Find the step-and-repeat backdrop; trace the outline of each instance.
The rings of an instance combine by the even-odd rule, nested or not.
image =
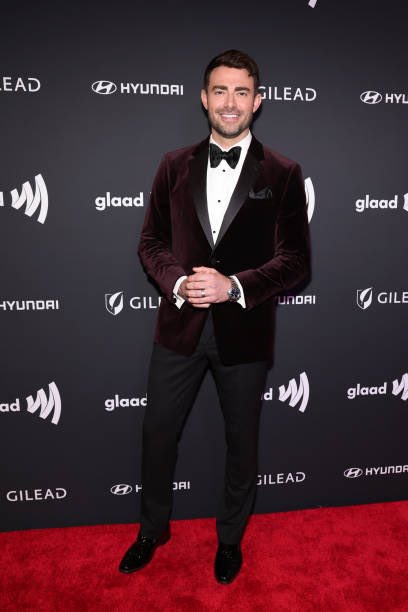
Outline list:
[[[264,393],[256,513],[403,499],[408,489],[407,229],[408,225],[406,21],[408,8],[400,1],[283,0],[194,3],[183,0],[140,2],[4,2],[2,12],[0,95],[1,144],[0,193],[1,262],[0,309],[1,342],[0,429],[1,472],[0,489],[1,529],[11,529],[135,521],[139,520],[141,428],[146,402],[146,373],[160,296],[144,274],[137,256],[137,246],[154,173],[164,152],[200,141],[209,131],[199,98],[203,69],[213,56],[228,48],[240,48],[252,55],[261,67],[263,106],[253,131],[266,145],[302,163],[313,247],[313,278],[295,294],[278,296],[276,355]],[[214,516],[222,486],[224,457],[223,423],[212,378],[207,376],[184,430],[174,482],[174,518]]]

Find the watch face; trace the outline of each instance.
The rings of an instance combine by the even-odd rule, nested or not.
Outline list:
[[[241,296],[241,293],[239,288],[237,287],[232,287],[229,292],[230,300],[235,301],[239,300]]]

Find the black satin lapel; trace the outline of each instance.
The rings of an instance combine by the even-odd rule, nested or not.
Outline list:
[[[208,159],[208,141],[207,145],[202,147],[190,161],[190,167],[189,178],[190,186],[197,215],[206,237],[211,246],[213,246],[213,242],[208,212],[206,192],[206,179]]]
[[[225,214],[223,220],[214,248],[216,248],[222,239],[231,223],[248,196],[248,194],[256,179],[260,171],[260,164],[257,158],[258,156],[253,154],[253,147],[250,147],[241,171],[240,177],[231,198],[229,205]]]

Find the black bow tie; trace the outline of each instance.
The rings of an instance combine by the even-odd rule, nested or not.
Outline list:
[[[223,151],[216,145],[210,142],[210,163],[211,167],[217,167],[220,163],[224,158],[233,170],[237,165],[240,157],[241,150],[241,146],[237,146],[232,148],[227,152]]]

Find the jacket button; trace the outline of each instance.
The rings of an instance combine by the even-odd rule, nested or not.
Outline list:
[[[210,261],[211,265],[214,265],[222,263],[220,262],[222,261],[214,257],[211,257]]]

